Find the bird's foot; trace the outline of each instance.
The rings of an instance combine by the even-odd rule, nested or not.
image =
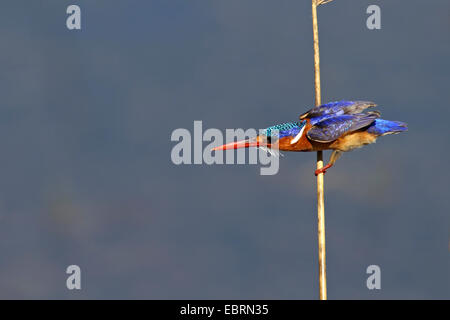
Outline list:
[[[321,173],[325,174],[327,170],[328,169],[333,165],[331,164],[327,164],[327,165],[320,169],[315,170],[315,176],[316,176]]]

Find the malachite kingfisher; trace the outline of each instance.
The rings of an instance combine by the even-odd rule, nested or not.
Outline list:
[[[328,164],[322,168],[315,171],[315,175],[326,172],[326,170],[333,166],[342,153],[373,143],[381,136],[407,131],[407,124],[402,122],[380,119],[380,111],[364,111],[369,108],[376,107],[375,103],[367,101],[337,101],[314,107],[300,116],[299,121],[280,124],[265,129],[256,137],[241,141],[229,143],[212,149],[213,151],[253,147],[261,148],[276,154],[276,150],[286,151],[309,152],[314,151],[333,150]]]

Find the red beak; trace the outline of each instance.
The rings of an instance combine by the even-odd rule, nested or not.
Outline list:
[[[260,140],[261,140],[259,136],[257,138],[247,139],[249,140],[244,140],[236,142],[232,142],[212,149],[213,151],[226,150],[244,148],[254,147],[263,146],[267,146],[267,144],[261,143]]]

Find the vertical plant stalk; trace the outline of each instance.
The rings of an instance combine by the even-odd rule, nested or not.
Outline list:
[[[317,199],[318,221],[318,236],[319,270],[319,300],[327,300],[326,262],[325,229],[324,193],[324,178],[323,173],[317,174]],[[317,6],[324,2],[316,0],[312,0],[312,12],[313,32],[314,54],[314,73],[315,95],[315,105],[317,106],[321,105],[321,94],[320,71],[319,41],[318,32]],[[321,169],[323,166],[323,151],[317,151],[317,169]]]

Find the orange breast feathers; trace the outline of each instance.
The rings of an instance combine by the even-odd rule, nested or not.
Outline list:
[[[329,149],[330,143],[319,143],[308,139],[306,134],[312,126],[309,119],[305,119],[308,121],[303,129],[302,127],[301,136],[299,137],[284,137],[279,139],[278,144],[279,150],[284,151],[292,151],[303,152],[324,150]]]

